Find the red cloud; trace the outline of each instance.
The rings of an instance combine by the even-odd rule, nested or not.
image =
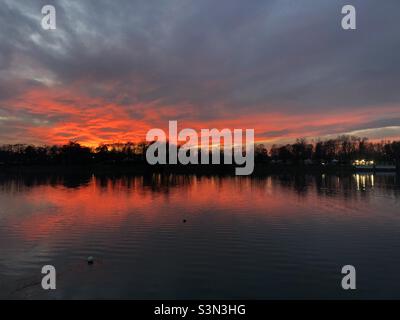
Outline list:
[[[134,104],[129,106],[112,103],[102,98],[94,98],[84,93],[79,89],[86,84],[82,81],[68,88],[48,87],[28,91],[24,94],[7,102],[10,113],[14,114],[16,119],[21,114],[29,114],[24,119],[20,120],[14,131],[23,130],[29,141],[48,144],[61,144],[73,139],[85,145],[93,146],[103,143],[135,141],[144,140],[147,130],[157,127],[167,130],[169,120],[178,120],[178,128],[192,128],[198,130],[202,128],[243,128],[255,129],[257,141],[272,143],[300,137],[314,137],[323,135],[347,132],[359,127],[383,114],[393,114],[398,116],[399,107],[375,108],[369,108],[362,111],[349,111],[342,113],[328,112],[299,115],[270,112],[253,114],[249,112],[230,114],[226,112],[226,108],[216,109],[216,117],[209,116],[209,121],[196,120],[196,106],[163,106],[156,102],[145,104]],[[267,132],[278,132],[272,138]]]

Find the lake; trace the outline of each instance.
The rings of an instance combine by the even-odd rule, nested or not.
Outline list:
[[[144,176],[79,174],[73,175],[56,174],[48,175],[4,175],[0,175],[0,298],[41,299],[121,298],[126,299],[221,299],[400,298],[400,178],[394,174],[354,174],[345,176],[325,175],[277,175],[258,177],[246,177],[149,174]],[[47,264],[53,265],[57,271],[57,290],[46,291],[41,288],[41,267]],[[357,272],[357,289],[344,291],[341,286],[341,270],[343,265],[353,265]],[[87,256],[94,256],[94,265],[87,265]]]

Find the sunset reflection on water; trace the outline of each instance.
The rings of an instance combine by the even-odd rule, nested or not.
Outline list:
[[[1,176],[0,181],[0,280],[2,297],[85,298],[120,297],[153,298],[221,298],[236,297],[245,298],[342,297],[338,284],[340,265],[352,262],[364,266],[364,275],[370,276],[370,283],[357,291],[357,297],[375,297],[373,288],[383,281],[389,285],[378,294],[389,297],[400,295],[398,276],[389,270],[397,268],[400,261],[399,244],[400,217],[398,213],[400,193],[397,175],[383,175],[359,174],[344,176],[316,175],[245,177],[150,174],[145,176],[108,175],[61,175]],[[43,292],[37,284],[18,289],[40,276],[40,268],[45,264],[53,264],[64,274],[55,293]],[[87,269],[84,262],[87,256],[95,256],[96,262],[92,269]]]

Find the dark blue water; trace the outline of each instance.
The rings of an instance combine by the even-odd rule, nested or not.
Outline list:
[[[394,175],[375,175],[363,174],[340,177],[324,175],[273,176],[252,178],[161,175],[145,176],[52,175],[48,176],[1,176],[0,181],[0,298],[35,298],[64,299],[93,298],[159,298],[163,299],[216,298],[258,298],[400,298],[400,193],[399,178]],[[41,287],[41,267],[47,264],[55,265],[57,272],[57,290],[45,292]],[[341,267],[348,264],[354,265],[357,271],[357,290],[345,292],[341,287]],[[91,266],[86,263],[87,256],[93,256],[96,262]]]

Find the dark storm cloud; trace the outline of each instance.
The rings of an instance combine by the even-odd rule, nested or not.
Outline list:
[[[0,103],[34,86],[67,86],[81,82],[80,91],[94,97],[101,97],[104,101],[121,105],[133,114],[142,115],[141,111],[132,106],[151,104],[152,109],[167,105],[192,106],[197,112],[183,110],[180,114],[202,120],[223,116],[229,113],[235,115],[269,112],[284,112],[294,114],[319,113],[363,108],[367,106],[383,107],[397,105],[400,99],[400,39],[398,35],[400,24],[400,4],[398,0],[350,0],[357,9],[358,29],[354,31],[343,31],[340,26],[341,7],[350,1],[332,0],[281,0],[277,1],[257,0],[225,0],[111,1],[97,0],[19,1],[5,0],[0,9]],[[45,4],[55,4],[57,11],[57,31],[45,31],[40,28],[40,9]]]

